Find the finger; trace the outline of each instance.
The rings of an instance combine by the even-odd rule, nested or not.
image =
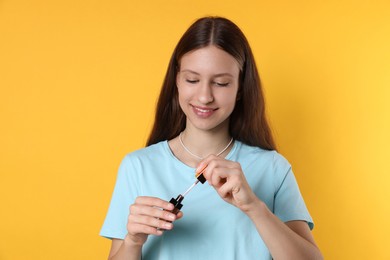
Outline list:
[[[224,184],[227,180],[226,174],[223,174],[228,170],[224,168],[214,168],[214,169],[211,173],[210,177],[209,178],[209,183],[213,186],[217,188]]]
[[[208,168],[210,163],[214,160],[220,159],[220,158],[214,155],[210,155],[208,156],[198,164],[198,165],[195,172],[195,176],[197,177],[202,174],[206,171],[206,168]]]
[[[223,198],[228,198],[239,192],[240,192],[241,187],[240,186],[237,182],[229,181],[227,182],[226,182],[217,189],[218,194]]]
[[[144,225],[142,224],[133,223],[128,225],[128,230],[129,234],[135,235],[139,234],[154,235],[159,236],[163,234],[163,230],[158,229],[153,227]]]
[[[151,206],[147,206],[138,204],[134,204],[130,206],[130,215],[141,215],[150,216],[156,218],[165,219],[163,220],[173,221],[177,218],[175,214],[167,210],[162,210],[162,209]]]
[[[239,163],[232,161],[227,160],[211,155],[212,156],[208,156],[205,160],[200,163],[198,167],[196,172],[198,172],[200,168],[201,170],[199,171],[203,172],[203,176],[208,180],[209,180],[211,175],[216,168],[234,169],[241,170],[241,167]]]
[[[197,168],[195,176],[198,178],[199,175],[203,175],[206,180],[210,180],[210,176],[213,170],[216,166],[217,165],[216,160],[218,160],[219,159],[212,155],[210,155],[203,161],[201,163]]]
[[[196,173],[197,172],[198,172],[207,165],[207,168],[213,161],[213,163],[217,163],[216,166],[223,164],[228,168],[236,168],[238,163],[230,160],[227,160],[223,158],[214,155],[210,155],[205,158],[205,159],[201,161],[197,167]]]
[[[176,220],[181,219],[183,216],[183,212],[181,211],[179,211],[176,216]]]
[[[133,224],[136,224],[145,226],[145,228],[147,227],[151,227],[159,229],[165,229],[169,230],[173,228],[173,224],[171,222],[160,219],[154,217],[139,215],[133,215],[129,216],[129,222]]]
[[[224,179],[231,179],[234,181],[238,181],[246,179],[245,176],[241,170],[242,169],[232,168],[217,168],[213,171],[212,175],[218,175],[219,178]]]
[[[207,172],[205,173],[205,177],[211,185],[217,188],[224,184],[224,183],[234,176],[237,176],[233,178],[235,179],[239,179],[242,174],[243,176],[243,174],[238,164],[229,164],[235,168],[227,168],[225,164],[217,166],[215,166],[211,165]]]
[[[138,204],[150,206],[157,207],[167,210],[172,210],[174,207],[175,206],[167,201],[160,199],[161,198],[142,196],[138,196],[140,197],[137,197],[134,204]]]

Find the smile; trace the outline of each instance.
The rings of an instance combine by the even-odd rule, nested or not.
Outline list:
[[[210,109],[203,109],[195,107],[194,108],[200,112],[205,113],[211,112],[214,110]]]
[[[209,108],[204,108],[193,106],[192,105],[194,113],[199,116],[204,118],[207,117],[211,116],[217,109]]]

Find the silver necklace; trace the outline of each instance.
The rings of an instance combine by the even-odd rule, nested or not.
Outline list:
[[[182,133],[183,133],[182,131],[179,135],[179,140],[182,146],[185,150],[187,152],[194,157],[200,160],[203,160],[204,158],[197,155],[191,152],[184,144],[182,140]],[[221,151],[215,156],[218,156],[222,154],[222,153],[226,151],[233,141],[233,138],[231,138],[231,139],[227,146]]]

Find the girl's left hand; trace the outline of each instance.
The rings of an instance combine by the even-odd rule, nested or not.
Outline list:
[[[251,209],[259,200],[250,187],[246,179],[239,163],[221,158],[214,155],[210,155],[201,162],[197,168],[198,173],[206,164],[207,166],[203,172],[205,178],[211,186],[213,186],[222,199],[231,204],[246,212],[250,211]]]

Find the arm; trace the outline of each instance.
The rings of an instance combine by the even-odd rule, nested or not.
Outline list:
[[[258,232],[270,251],[274,259],[323,259],[319,249],[316,245],[310,230],[306,222],[302,221],[292,221],[284,223],[270,211],[263,201],[257,200],[245,213],[248,215],[255,225]]]
[[[117,260],[121,259],[132,260],[141,260],[142,247],[149,235],[161,236],[165,230],[169,230],[173,228],[173,224],[171,222],[182,217],[182,212],[180,212],[176,215],[170,212],[175,207],[170,203],[155,197],[138,197],[133,205],[130,206],[130,211],[128,219],[127,230],[128,232],[126,236],[123,240],[119,239],[113,239],[108,259]]]
[[[136,260],[140,260],[141,258],[142,246],[133,245],[130,240],[129,242],[128,235],[124,240],[118,239],[113,239],[108,259],[110,260],[113,259],[121,259]]]
[[[208,165],[203,174],[206,179],[215,189],[222,199],[243,211],[253,222],[259,234],[268,248],[271,254],[274,259],[322,259],[322,255],[315,243],[307,223],[303,221],[292,221],[284,223],[267,208],[266,204],[257,197],[251,189],[242,171],[240,164],[214,156],[209,156],[199,165],[198,169],[201,169],[204,164]]]

